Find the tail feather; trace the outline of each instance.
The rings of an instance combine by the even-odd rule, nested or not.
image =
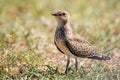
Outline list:
[[[100,56],[102,57],[96,56],[91,56],[93,57],[89,57],[87,58],[98,60],[110,60],[110,57],[106,56]]]

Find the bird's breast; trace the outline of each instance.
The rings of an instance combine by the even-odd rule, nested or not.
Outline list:
[[[55,42],[57,47],[68,56],[73,57],[75,57],[69,50],[65,44],[65,39],[55,38]]]

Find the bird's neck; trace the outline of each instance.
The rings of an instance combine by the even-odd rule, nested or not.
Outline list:
[[[69,26],[69,21],[58,21],[58,27]]]
[[[63,29],[66,31],[72,32],[72,30],[70,26],[70,23],[68,22],[58,22],[57,29],[65,28]]]

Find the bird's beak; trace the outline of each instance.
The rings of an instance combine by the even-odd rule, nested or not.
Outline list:
[[[57,16],[57,14],[53,13],[50,15]]]

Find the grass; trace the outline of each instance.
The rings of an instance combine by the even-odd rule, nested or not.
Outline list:
[[[0,80],[49,80],[47,79],[54,80],[120,80],[120,68],[119,70],[120,64],[120,9],[120,1],[118,0],[103,0],[99,1],[95,0],[78,0],[74,1],[70,0],[71,1],[65,0],[54,0],[49,1],[47,0],[24,0],[26,1],[20,0],[1,0],[0,3],[0,59]],[[60,53],[56,48],[53,42],[54,37],[54,33],[56,26],[56,22],[54,18],[50,15],[53,12],[58,9],[66,10],[70,13],[71,17],[71,25],[74,30],[79,34],[83,36],[93,44],[96,48],[98,50],[104,54],[102,55],[107,55],[112,57],[113,58],[109,61],[97,61],[79,58],[79,69],[77,74],[75,71],[74,64],[74,60],[70,60],[72,61],[70,68],[69,66],[70,71],[69,74],[65,75],[64,73],[66,62],[66,56]]]

